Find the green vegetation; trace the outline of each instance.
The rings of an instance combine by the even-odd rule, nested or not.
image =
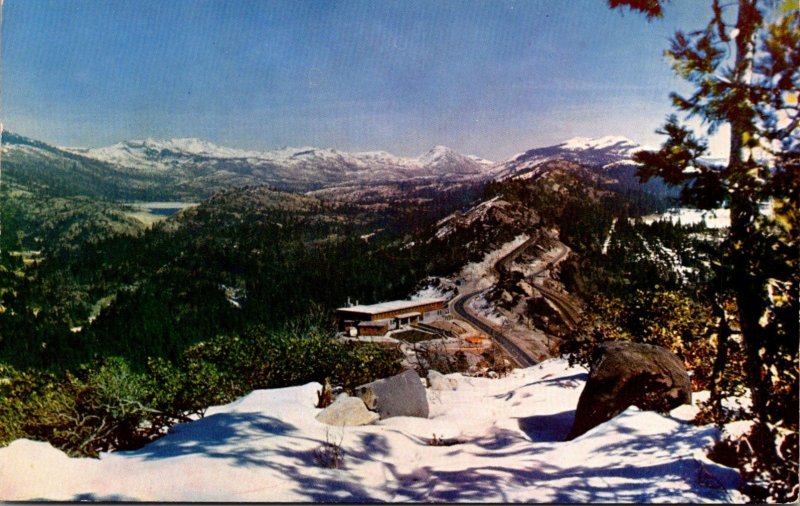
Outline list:
[[[755,217],[754,234],[737,243],[703,227],[660,222],[645,224],[637,217],[667,208],[663,195],[621,188],[572,161],[553,161],[543,165],[540,176],[451,189],[411,187],[397,202],[323,200],[261,186],[222,191],[205,202],[146,228],[128,216],[130,209],[102,198],[116,193],[113,176],[84,193],[58,172],[90,170],[78,156],[73,167],[41,167],[43,146],[28,160],[25,149],[15,154],[16,177],[2,187],[3,232],[0,271],[0,444],[21,437],[47,440],[72,454],[95,455],[100,451],[136,447],[161,435],[170,424],[202,415],[209,406],[230,401],[254,389],[329,380],[347,388],[400,371],[400,352],[371,345],[342,345],[329,333],[331,312],[349,298],[366,303],[405,297],[428,275],[451,276],[464,265],[520,235],[555,229],[574,253],[559,268],[564,285],[587,302],[586,318],[563,349],[581,361],[596,340],[622,339],[659,344],[677,353],[691,370],[695,388],[709,388],[713,394],[701,421],[725,422],[732,415],[722,407],[722,397],[753,388],[750,350],[741,314],[734,270],[744,265],[763,270],[751,274],[771,287],[764,321],[775,340],[765,343],[773,377],[766,415],[796,433],[797,417],[787,416],[785,407],[796,405],[796,350],[785,351],[796,313],[796,258],[786,255],[796,243],[796,206],[777,198],[773,223]],[[497,196],[504,201],[477,220],[452,219],[454,227],[440,237],[435,222],[458,208],[465,209],[482,190],[481,202]],[[431,351],[424,361],[443,371],[464,369],[465,358]],[[135,183],[126,195],[164,198]],[[753,248],[746,264],[738,252],[746,245]],[[667,129],[675,136],[683,130],[675,124]],[[483,357],[494,368],[495,352]],[[789,437],[787,451],[798,441]]]
[[[74,251],[50,254],[46,259],[25,269],[25,274],[1,299],[6,310],[0,317],[4,331],[0,343],[0,360],[15,366],[62,371],[105,356],[122,356],[140,370],[150,357],[177,358],[186,347],[222,333],[239,333],[256,324],[273,329],[304,315],[313,302],[330,311],[352,297],[366,302],[404,297],[425,274],[416,270],[415,251],[399,247],[398,239],[375,240],[368,243],[358,237],[370,224],[348,207],[341,208],[307,197],[260,188],[252,188],[224,193],[138,235],[115,235],[81,243]]]
[[[80,245],[86,242],[115,234],[137,234],[144,228],[140,222],[127,216],[120,205],[86,196],[59,197],[40,191],[27,189],[4,179],[0,194],[0,212],[2,216],[2,234],[0,238],[0,250],[11,252],[46,251],[54,253],[60,251],[76,249]]]
[[[160,436],[172,424],[203,415],[209,406],[227,403],[255,389],[274,388],[316,381],[322,383],[328,378],[350,390],[357,385],[400,372],[401,353],[394,349],[368,344],[357,346],[342,344],[330,333],[311,326],[306,319],[301,326],[272,332],[252,331],[241,337],[221,336],[186,349],[177,360],[151,359],[143,372],[135,372],[125,359],[117,357],[106,358],[80,367],[75,371],[58,374],[33,370],[23,371],[0,364],[0,445],[24,437],[47,441],[73,455],[96,456],[99,451],[136,448]]]
[[[548,176],[527,180],[514,180],[490,183],[486,190],[487,196],[498,196],[510,202],[519,204],[534,211],[539,217],[541,226],[558,229],[560,239],[580,255],[600,250],[604,239],[614,217],[622,210],[632,206],[631,192],[622,194],[605,187],[600,180],[584,167],[570,162],[556,161],[544,165]],[[653,211],[654,205],[631,210],[638,215]],[[638,194],[640,202],[648,201],[648,194]]]
[[[500,227],[493,223],[461,231],[443,241],[431,240],[426,224],[462,202],[463,196],[445,194],[422,207],[409,204],[390,210],[370,204],[328,202],[264,187],[250,187],[222,193],[146,230],[105,229],[63,241],[60,247],[45,248],[37,261],[27,264],[6,254],[3,275],[8,287],[2,294],[0,360],[3,365],[2,441],[23,437],[47,440],[72,453],[91,455],[107,449],[135,447],[158,436],[170,424],[204,412],[209,405],[227,402],[251,390],[328,379],[348,388],[398,371],[400,355],[394,350],[370,346],[346,347],[331,338],[325,322],[309,327],[309,307],[326,316],[349,298],[369,302],[405,297],[421,279],[434,274],[447,275],[538,222],[534,219]],[[549,224],[557,223],[565,209],[556,198],[538,208]],[[406,229],[399,224],[416,210],[417,222]],[[367,241],[360,236],[382,229]],[[54,232],[54,242],[65,236]]]
[[[800,273],[798,266],[798,227],[800,184],[797,174],[800,151],[797,140],[797,92],[800,84],[800,13],[792,1],[741,0],[726,3],[713,0],[706,28],[690,33],[676,32],[666,53],[676,74],[687,81],[691,88],[690,95],[670,94],[676,110],[702,119],[712,133],[723,125],[730,128],[729,160],[723,167],[701,163],[708,144],[705,134],[685,125],[673,114],[659,132],[668,137],[660,150],[639,152],[635,158],[644,165],[639,175],[645,180],[656,176],[682,189],[682,203],[706,210],[725,204],[730,208],[731,224],[722,246],[722,261],[715,280],[723,288],[708,287],[715,301],[730,299],[736,304],[733,316],[721,311],[722,320],[734,319],[744,341],[746,380],[753,399],[753,413],[756,424],[748,437],[751,454],[739,456],[748,463],[747,478],[768,483],[766,488],[751,490],[755,500],[797,501],[798,493],[797,437],[798,429],[798,324]],[[662,2],[612,1],[611,6],[622,4],[651,16],[660,16]],[[724,362],[730,333],[721,331],[717,362]],[[781,430],[789,430],[791,443],[783,449]],[[773,204],[772,214],[761,213],[759,207],[765,201]]]

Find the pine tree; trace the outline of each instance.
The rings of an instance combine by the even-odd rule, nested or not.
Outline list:
[[[682,187],[681,199],[684,204],[708,210],[723,205],[729,208],[731,222],[722,249],[724,279],[736,302],[738,320],[747,355],[747,375],[756,425],[751,442],[756,442],[756,467],[771,472],[773,480],[786,481],[781,490],[771,489],[774,498],[797,498],[798,328],[798,247],[798,195],[800,191],[800,154],[798,92],[800,81],[800,18],[796,1],[742,0],[723,3],[713,0],[708,24],[698,32],[676,32],[666,53],[676,73],[694,86],[692,95],[670,94],[674,107],[688,118],[699,117],[710,135],[726,124],[730,129],[729,161],[722,166],[702,161],[708,145],[706,136],[683,124],[677,115],[672,115],[658,132],[668,137],[659,151],[640,151],[635,157],[642,165],[638,175],[644,181],[659,175],[668,183]],[[661,0],[607,0],[611,8],[626,7],[643,13],[650,19],[662,16]],[[795,455],[789,455],[775,443],[775,427],[789,428],[794,434]],[[761,206],[771,206],[771,212],[763,212]],[[786,480],[775,475],[781,472]]]

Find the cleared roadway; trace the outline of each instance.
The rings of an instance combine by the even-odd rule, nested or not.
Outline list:
[[[487,334],[516,362],[519,367],[528,367],[538,363],[532,355],[505,336],[500,328],[473,314],[467,310],[467,304],[474,298],[489,291],[492,287],[470,292],[459,296],[451,302],[451,310],[461,318]],[[577,311],[567,297],[534,282],[534,287],[547,299],[557,306],[563,314],[568,325],[573,326],[577,321]],[[491,268],[500,280],[501,273],[507,272],[507,266],[512,262],[526,249],[533,243],[533,238],[527,240],[508,254],[500,258]],[[570,251],[564,246],[555,259],[550,260],[533,273],[532,278],[539,274],[564,258]]]

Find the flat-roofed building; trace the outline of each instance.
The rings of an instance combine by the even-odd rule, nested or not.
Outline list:
[[[423,319],[425,315],[433,312],[440,313],[445,309],[446,299],[438,298],[425,298],[414,300],[391,301],[370,305],[360,305],[338,308],[337,313],[340,330],[346,331],[353,327],[358,327],[359,322],[392,321],[396,327],[402,324],[406,324]]]
[[[359,322],[356,326],[358,336],[384,336],[389,330],[389,323],[388,319],[383,321],[365,321]]]

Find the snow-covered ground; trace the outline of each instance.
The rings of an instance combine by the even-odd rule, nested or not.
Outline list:
[[[464,228],[468,227],[477,221],[484,219],[491,208],[496,206],[500,196],[496,196],[488,200],[482,202],[471,208],[463,213],[453,213],[441,219],[437,223],[438,230],[434,236],[438,239],[443,239],[455,231],[457,227],[454,224],[454,220],[458,220],[458,226]],[[501,201],[504,205],[508,205],[506,201]]]
[[[460,277],[464,279],[469,288],[487,288],[497,281],[496,277],[491,270],[495,263],[501,258],[507,255],[530,238],[527,234],[522,234],[493,251],[486,254],[482,260],[478,262],[470,262],[463,267],[460,273]]]
[[[714,426],[693,427],[681,419],[633,409],[571,441],[562,441],[570,427],[587,372],[558,359],[517,371],[502,379],[470,378],[452,374],[458,385],[456,391],[427,391],[432,413],[428,419],[396,417],[363,427],[329,427],[315,420],[318,383],[282,389],[255,391],[231,404],[211,408],[204,419],[175,427],[171,433],[137,451],[103,454],[100,459],[70,459],[47,443],[19,440],[0,450],[0,499],[191,501],[318,501],[613,502],[744,502],[745,497],[735,491],[739,474],[706,459],[705,450],[718,435]],[[338,470],[320,466],[314,456],[326,440],[339,442],[344,452],[344,467]],[[430,445],[434,437],[454,444],[447,446]]]
[[[718,209],[711,211],[706,211],[684,208],[678,208],[676,209],[671,209],[664,213],[653,214],[642,217],[642,221],[647,224],[650,224],[657,221],[666,220],[675,223],[679,221],[684,225],[693,225],[705,221],[707,227],[713,229],[726,228],[730,226],[729,209]]]
[[[447,278],[437,277],[427,277],[422,287],[409,297],[410,300],[415,300],[435,298],[439,298],[448,300],[452,299],[455,293],[456,286],[452,281]]]

